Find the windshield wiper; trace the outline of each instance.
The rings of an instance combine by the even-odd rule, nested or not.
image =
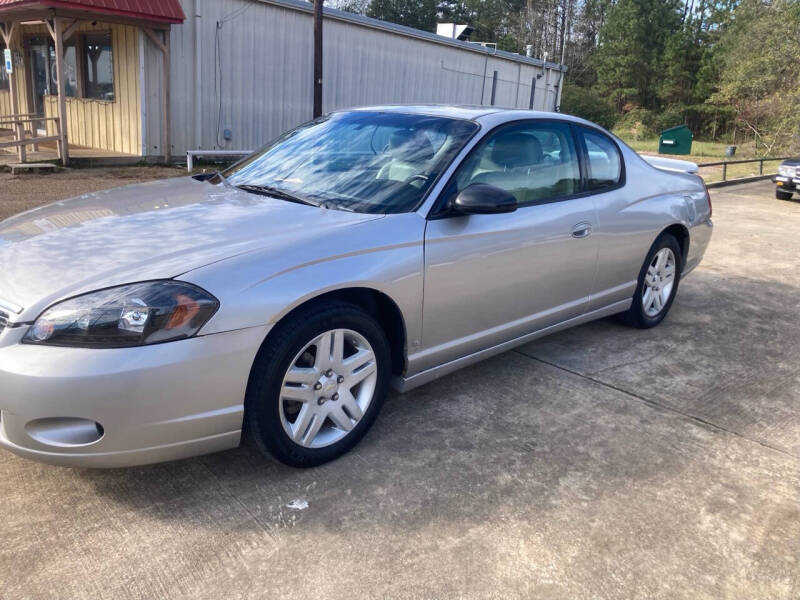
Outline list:
[[[237,188],[251,193],[274,197],[297,203],[317,207],[321,204],[279,188],[268,186],[245,184],[240,185],[236,185]]]

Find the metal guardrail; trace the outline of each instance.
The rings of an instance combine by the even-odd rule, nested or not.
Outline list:
[[[764,175],[763,170],[764,162],[781,161],[787,160],[792,157],[763,157],[765,158],[749,159],[744,159],[728,161],[722,161],[698,164],[698,168],[709,167],[722,166],[722,182],[727,181],[727,165],[751,163],[759,162],[759,176]]]

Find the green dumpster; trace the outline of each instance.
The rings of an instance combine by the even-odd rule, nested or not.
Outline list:
[[[680,125],[662,131],[659,142],[659,147],[658,152],[661,154],[686,155],[691,154],[691,148],[693,139],[693,135],[687,125]]]

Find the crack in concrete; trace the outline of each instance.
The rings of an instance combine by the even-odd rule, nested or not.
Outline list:
[[[800,457],[786,449],[755,438],[751,438],[742,433],[717,424],[698,416],[661,403],[593,377],[554,363],[526,353],[516,348],[514,352],[531,360],[536,361],[556,369],[563,371],[634,398],[654,408],[675,414],[714,431],[728,434],[749,442],[754,443],[800,462]]]
[[[634,361],[628,362],[624,362],[616,364],[593,371],[589,372],[587,376],[595,376],[605,372],[620,368],[626,366],[630,366],[650,361],[656,358],[663,353],[672,351],[676,346],[673,344],[669,344],[664,350]]]

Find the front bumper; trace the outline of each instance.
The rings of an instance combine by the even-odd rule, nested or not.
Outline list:
[[[792,177],[788,177],[780,175],[773,177],[773,181],[779,189],[787,191],[796,191],[800,186],[800,178]]]
[[[245,390],[254,358],[268,331],[268,327],[257,327],[146,347],[106,350],[49,347],[19,344],[26,328],[5,329],[0,335],[0,446],[26,458],[57,465],[80,467],[121,467],[167,461],[236,447],[240,442]],[[95,429],[84,427],[87,423],[100,425]]]

